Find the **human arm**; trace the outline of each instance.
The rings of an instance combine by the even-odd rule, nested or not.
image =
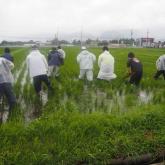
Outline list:
[[[100,69],[101,65],[102,59],[101,54],[98,59],[98,65]]]
[[[156,61],[156,66],[157,70],[160,70],[161,61],[159,57]]]
[[[66,55],[65,51],[63,49],[63,59],[65,59]]]
[[[124,78],[127,78],[132,74],[130,61],[128,61],[127,64],[127,70],[125,76],[124,74]]]
[[[77,63],[80,63],[81,54],[80,56],[80,53],[77,57]]]
[[[46,68],[47,72],[48,70],[48,64],[46,59],[44,55],[42,55],[42,59]]]
[[[8,64],[8,67],[12,70],[14,67],[14,63],[6,59],[5,58],[4,62],[7,66]]]

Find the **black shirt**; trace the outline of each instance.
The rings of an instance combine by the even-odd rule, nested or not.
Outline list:
[[[138,59],[134,58],[133,59],[129,59],[127,63],[127,67],[130,67],[131,69],[132,74],[133,73],[138,72],[142,72],[143,71],[143,67],[141,63]]]

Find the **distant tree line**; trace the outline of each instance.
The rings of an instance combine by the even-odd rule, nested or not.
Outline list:
[[[134,42],[136,46],[136,40],[134,39],[129,39],[125,38],[109,40],[100,40],[98,39],[94,40],[89,38],[85,41],[83,41],[83,44],[87,45],[102,46],[108,46],[110,44],[121,44],[132,45]],[[36,44],[40,43],[39,41],[35,41],[31,40],[27,41],[9,41],[3,40],[0,44],[0,46],[6,46],[8,45],[13,46],[17,45],[15,46],[22,46],[26,44]],[[66,40],[59,40],[56,38],[52,40],[51,41],[47,41],[47,43],[49,42],[50,45],[60,45],[64,44],[65,45],[70,44],[79,46],[80,44],[81,46],[81,41],[79,40],[74,39],[74,40],[70,42]],[[164,47],[165,43],[165,41],[161,42],[163,41],[158,41],[157,43],[160,47]]]
[[[4,46],[8,45],[13,46],[15,45],[22,46],[25,44],[35,44],[36,42],[32,40],[24,42],[22,41],[9,41],[3,40],[0,44],[0,46]]]

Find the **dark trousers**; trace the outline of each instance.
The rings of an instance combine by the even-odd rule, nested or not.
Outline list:
[[[11,111],[15,105],[16,103],[16,98],[13,91],[12,84],[10,83],[3,83],[1,84],[0,85],[0,97],[6,96],[9,106],[9,111]]]
[[[142,72],[135,72],[134,74],[130,76],[130,80],[129,81],[130,83],[135,85],[138,86],[142,78]]]
[[[47,75],[40,75],[38,76],[33,77],[33,84],[36,92],[38,95],[41,90],[41,86],[43,81],[47,86],[49,90],[51,87],[50,82]]]
[[[160,70],[156,72],[154,76],[155,79],[158,79],[160,75],[163,75],[165,81],[165,70]]]

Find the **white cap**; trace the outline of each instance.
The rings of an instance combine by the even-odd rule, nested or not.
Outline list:
[[[84,46],[81,47],[82,50],[86,50],[86,47]]]

